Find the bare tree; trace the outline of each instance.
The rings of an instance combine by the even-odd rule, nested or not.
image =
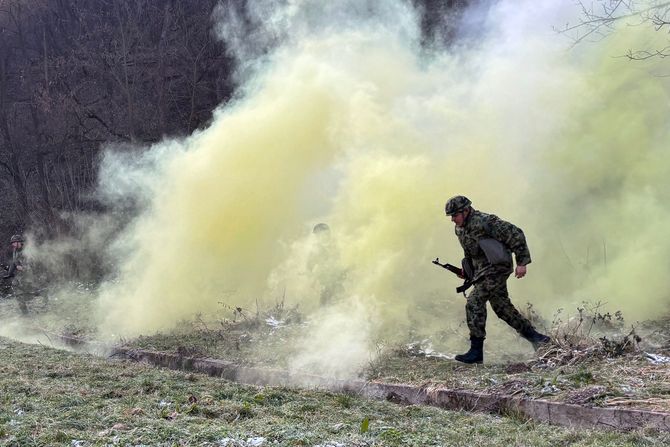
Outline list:
[[[48,223],[47,229],[58,229],[58,210],[73,211],[89,205],[84,197],[94,184],[96,177],[96,162],[102,142],[138,143],[159,141],[163,136],[185,134],[208,123],[214,108],[232,94],[232,61],[225,56],[225,49],[211,32],[211,13],[218,0],[194,0],[189,3],[173,0],[0,0],[0,208],[3,218],[0,222],[0,236],[37,222]]]
[[[623,22],[632,26],[651,26],[658,32],[670,32],[670,2],[666,1],[651,0],[642,2],[631,0],[601,0],[586,2],[581,0],[576,3],[581,8],[582,16],[578,23],[567,24],[562,28],[557,30],[567,35],[573,40],[573,46],[587,40],[599,40],[605,38],[614,31],[618,23]],[[642,60],[654,57],[664,58],[670,56],[670,39],[667,45],[659,48],[629,49],[625,56],[632,60]]]

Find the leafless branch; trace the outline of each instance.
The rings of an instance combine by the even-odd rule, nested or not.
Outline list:
[[[664,48],[659,50],[628,50],[625,56],[627,58],[630,60],[634,60],[639,61],[657,57],[661,58],[670,57],[670,45]]]
[[[555,31],[568,35],[572,40],[571,48],[589,38],[602,39],[614,31],[616,23],[628,19],[636,19],[630,26],[638,26],[650,23],[657,32],[666,27],[670,28],[670,1],[651,5],[644,9],[637,9],[634,0],[598,0],[600,10],[595,10],[593,1],[588,7],[585,1],[579,0],[577,4],[582,13],[582,19],[576,24],[567,24],[562,28]],[[624,56],[631,60],[643,60],[655,57],[667,57],[670,50],[666,47],[662,49],[646,50],[631,50]]]

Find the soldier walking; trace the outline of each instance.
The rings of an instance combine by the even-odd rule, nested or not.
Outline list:
[[[494,215],[481,212],[472,208],[470,200],[463,196],[454,196],[447,201],[445,211],[455,225],[455,233],[464,251],[464,270],[470,270],[474,290],[467,296],[466,311],[466,319],[470,334],[471,347],[469,351],[455,356],[456,360],[465,363],[483,363],[483,344],[486,334],[487,302],[489,302],[495,314],[513,328],[536,348],[541,344],[550,342],[550,338],[536,331],[528,319],[521,315],[511,302],[509,297],[506,283],[509,276],[514,271],[516,278],[523,278],[527,272],[527,266],[531,261],[530,253],[522,230],[514,225],[501,219]],[[516,260],[516,269],[513,268],[512,252]]]

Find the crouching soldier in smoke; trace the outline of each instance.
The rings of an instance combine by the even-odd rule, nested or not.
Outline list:
[[[5,262],[2,266],[6,272],[2,277],[1,292],[4,298],[15,298],[23,315],[28,314],[27,302],[40,295],[39,291],[30,286],[25,274],[26,266],[23,251],[25,240],[22,235],[16,234],[11,237],[10,243]],[[44,301],[48,300],[44,295]]]
[[[334,302],[344,292],[343,283],[347,273],[337,267],[337,255],[336,248],[332,239],[330,227],[325,223],[319,223],[314,226],[313,231],[316,240],[315,249],[311,257],[308,261],[308,267],[314,279],[320,288],[320,305],[325,306]]]
[[[483,343],[486,335],[487,301],[497,315],[537,348],[541,344],[550,342],[549,337],[537,332],[528,319],[521,315],[511,302],[509,297],[506,282],[513,270],[517,278],[523,278],[527,272],[527,265],[532,261],[523,231],[514,225],[501,219],[494,215],[481,212],[472,208],[470,200],[463,196],[455,196],[447,201],[445,211],[455,225],[455,233],[464,251],[464,270],[470,270],[474,290],[467,296],[466,311],[466,319],[470,333],[471,347],[467,353],[454,356],[456,360],[465,363],[483,363]],[[513,269],[512,252],[516,259],[516,269]]]

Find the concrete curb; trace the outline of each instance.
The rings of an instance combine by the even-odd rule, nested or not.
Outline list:
[[[187,357],[175,354],[128,348],[114,348],[111,355],[177,370],[197,372],[245,384],[269,386],[280,386],[311,387],[330,391],[356,394],[366,397],[402,404],[429,405],[451,410],[460,410],[519,416],[534,420],[568,427],[610,429],[626,431],[647,428],[670,432],[670,413],[626,409],[591,407],[543,400],[448,389],[437,387],[421,387],[403,384],[393,384],[355,380],[336,380],[308,374],[298,374],[283,370],[239,366],[231,362],[215,359]]]

